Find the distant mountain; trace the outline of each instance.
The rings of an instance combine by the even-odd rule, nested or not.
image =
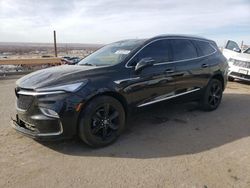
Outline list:
[[[33,51],[42,51],[50,53],[50,52],[54,50],[54,44],[52,43],[30,43],[12,42],[0,42],[0,54],[7,53],[16,54],[20,54],[29,53]],[[91,44],[71,43],[57,43],[57,46],[58,52],[63,52],[71,50],[85,50],[94,51],[98,49],[104,45],[102,44]]]
[[[21,47],[54,47],[54,44],[52,43],[32,43],[16,42],[0,42],[0,46],[4,46]],[[73,47],[79,48],[77,47],[88,48],[99,48],[105,44],[93,44],[77,43],[57,43],[57,47],[71,47],[75,48]]]

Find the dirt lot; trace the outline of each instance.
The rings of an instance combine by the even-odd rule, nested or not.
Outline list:
[[[15,132],[10,126],[10,116],[15,114],[15,98],[14,93],[15,79],[0,80],[0,183],[0,187],[151,187],[197,187],[201,188],[244,187],[250,187],[250,85],[239,83],[229,83],[224,95],[222,103],[219,109],[213,112],[203,112],[198,110],[195,104],[191,103],[185,104],[161,104],[148,108],[134,116],[129,123],[129,128],[115,144],[101,149],[90,149],[76,139],[62,142],[41,143],[25,137]]]

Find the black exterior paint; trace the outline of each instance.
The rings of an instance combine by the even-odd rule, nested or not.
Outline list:
[[[127,112],[141,105],[155,100],[173,96],[195,89],[201,89],[193,93],[199,96],[208,83],[211,78],[216,77],[222,80],[225,89],[227,78],[227,61],[221,53],[214,42],[206,39],[196,37],[171,35],[157,37],[147,40],[140,46],[129,54],[121,63],[111,66],[77,66],[65,65],[41,70],[25,76],[17,81],[17,90],[35,91],[46,87],[74,83],[87,80],[87,84],[75,93],[66,92],[62,94],[50,95],[34,96],[32,103],[26,112],[17,111],[17,119],[14,120],[16,129],[25,134],[34,138],[41,139],[56,139],[70,137],[77,134],[77,124],[80,113],[75,109],[79,103],[84,103],[81,110],[83,111],[88,102],[98,95],[110,95],[118,99],[123,105]],[[210,55],[193,59],[174,62],[171,55],[169,63],[157,64],[145,68],[138,72],[130,64],[133,60],[134,56],[148,44],[162,40],[173,40],[177,39],[200,40],[210,43],[217,51]],[[31,124],[35,125],[40,133],[52,132],[59,127],[60,122],[63,128],[63,133],[55,136],[38,136],[36,132],[20,127],[19,118]],[[48,117],[41,112],[40,107],[51,109],[58,113],[59,119]]]

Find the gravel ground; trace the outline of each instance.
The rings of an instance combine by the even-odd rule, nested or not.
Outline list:
[[[99,149],[91,149],[76,139],[60,142],[48,142],[42,143],[23,136],[14,131],[10,126],[10,117],[15,114],[15,98],[14,93],[15,79],[5,79],[0,81],[0,166],[0,187],[116,187],[179,187],[215,188],[232,187],[250,187],[250,85],[242,83],[228,83],[221,106],[215,112],[203,112],[197,109],[197,105],[193,103],[181,104],[159,104],[145,109],[132,117],[128,123],[129,127],[116,143],[110,146]]]

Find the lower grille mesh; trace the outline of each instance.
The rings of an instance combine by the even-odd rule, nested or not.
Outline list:
[[[27,110],[29,108],[33,101],[33,96],[23,95],[18,95],[17,98],[17,107],[23,110]]]

